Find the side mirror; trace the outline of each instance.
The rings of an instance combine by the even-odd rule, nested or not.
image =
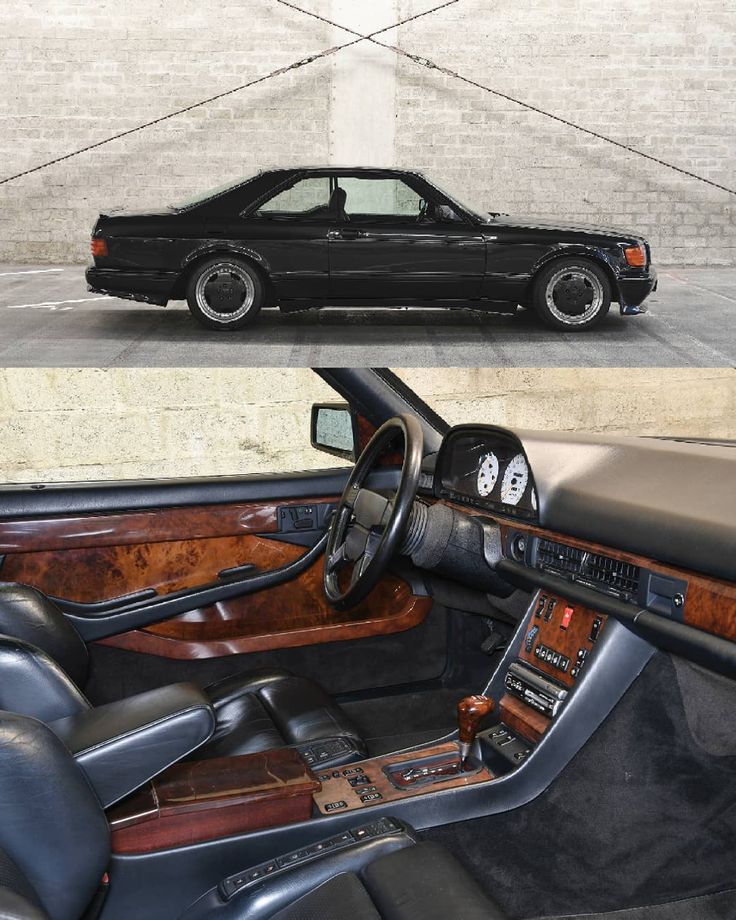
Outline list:
[[[349,406],[345,403],[318,403],[311,406],[311,445],[316,449],[348,460],[355,461],[357,456],[357,439],[354,424],[354,416]]]

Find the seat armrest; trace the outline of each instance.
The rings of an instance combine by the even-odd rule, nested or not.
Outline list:
[[[215,726],[214,710],[203,692],[193,684],[180,683],[153,690],[51,722],[49,726],[69,749],[86,774],[97,794],[103,807],[107,808],[198,748],[211,737]]]

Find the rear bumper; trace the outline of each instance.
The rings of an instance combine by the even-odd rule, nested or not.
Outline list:
[[[89,267],[84,274],[90,291],[127,299],[165,306],[170,298],[178,277],[177,272],[151,272]]]
[[[642,307],[644,300],[657,288],[657,271],[650,267],[646,274],[638,277],[622,277],[618,278],[620,311],[622,315],[633,315],[646,312],[646,308]]]

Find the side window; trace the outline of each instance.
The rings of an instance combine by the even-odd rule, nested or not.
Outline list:
[[[291,187],[280,192],[259,207],[255,214],[275,218],[286,218],[318,216],[327,209],[330,197],[329,179],[325,177],[313,177],[300,180]]]
[[[420,214],[422,198],[404,182],[397,179],[379,179],[352,177],[342,177],[337,181],[346,193],[345,210],[349,216],[388,216],[411,219],[416,219]]]

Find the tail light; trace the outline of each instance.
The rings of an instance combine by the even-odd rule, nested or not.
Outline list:
[[[628,265],[634,267],[645,267],[647,260],[645,247],[642,245],[631,247],[624,248],[624,253],[625,259]]]
[[[107,241],[103,238],[93,238],[91,241],[91,252],[93,257],[108,257],[108,250]]]

